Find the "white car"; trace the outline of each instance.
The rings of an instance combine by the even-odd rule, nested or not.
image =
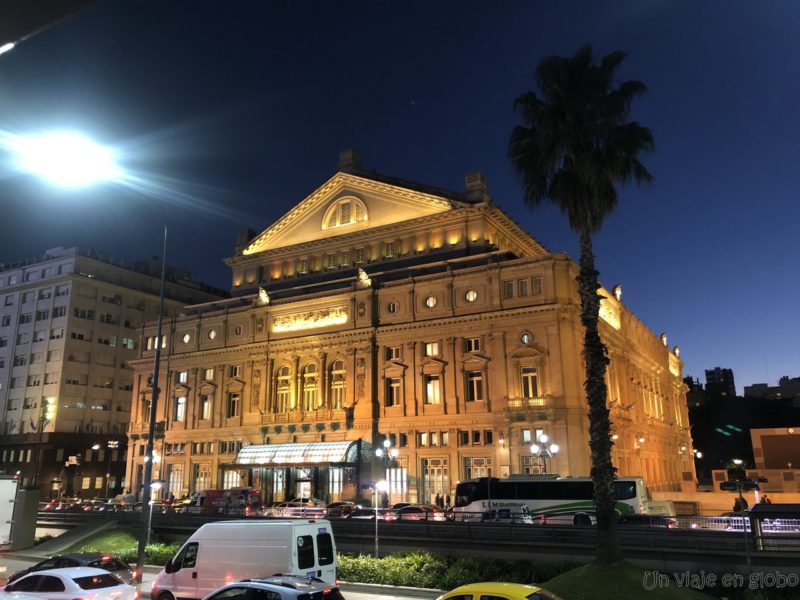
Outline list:
[[[138,600],[138,592],[136,588],[123,582],[119,577],[102,569],[90,567],[71,567],[33,572],[5,586],[0,593],[0,600],[27,600],[32,596],[40,600],[73,600],[77,598],[84,600]]]

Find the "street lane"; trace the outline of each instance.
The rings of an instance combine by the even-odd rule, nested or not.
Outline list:
[[[396,591],[389,587],[386,594],[369,593],[349,591],[342,591],[346,600],[421,600],[420,596],[409,597],[411,596],[394,595]],[[23,569],[39,561],[23,559],[0,554],[0,581],[5,582],[5,578],[12,573],[20,569]],[[146,599],[150,598],[150,592],[156,572],[145,572],[143,576],[143,582],[140,589],[141,594],[139,598]],[[430,595],[429,598],[434,598],[436,595]]]

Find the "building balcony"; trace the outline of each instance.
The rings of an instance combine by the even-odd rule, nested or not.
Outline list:
[[[538,397],[520,398],[507,398],[507,408],[516,410],[521,409],[548,409],[552,407],[552,396],[536,396]]]

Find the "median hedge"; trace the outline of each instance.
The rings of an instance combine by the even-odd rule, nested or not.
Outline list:
[[[501,581],[527,583],[540,583],[576,567],[582,563],[535,564],[525,560],[509,561],[488,557],[465,557],[445,556],[423,551],[390,555],[379,559],[366,555],[351,556],[339,554],[338,576],[342,581],[440,589],[448,590],[464,584],[483,581]]]
[[[145,546],[145,564],[152,565],[164,565],[177,551],[180,547],[180,544],[152,543]],[[100,547],[89,544],[80,548],[80,552],[111,552],[116,556],[127,562],[131,565],[135,565],[138,557],[138,544],[128,546],[128,545],[114,548]]]

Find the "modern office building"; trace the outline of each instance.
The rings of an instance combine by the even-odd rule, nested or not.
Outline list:
[[[120,488],[123,474],[134,376],[127,361],[140,355],[140,331],[143,323],[157,318],[161,268],[157,259],[126,265],[104,258],[100,253],[72,248],[53,248],[39,258],[0,265],[0,472],[18,474],[23,484],[40,486],[44,497],[61,493],[103,497]],[[188,272],[168,267],[165,288],[165,314],[178,315],[186,305],[226,297],[227,293],[192,281]]]
[[[549,252],[491,201],[481,174],[467,175],[465,192],[455,193],[362,170],[355,151],[343,152],[338,172],[263,232],[242,242],[230,260],[233,298],[190,308],[166,323],[158,405],[155,475],[175,497],[209,488],[258,487],[267,502],[312,495],[331,501],[361,496],[366,486],[385,477],[392,501],[419,501],[452,494],[457,481],[469,478],[545,472],[585,477],[590,469],[579,300],[575,279],[579,267],[566,255]],[[620,287],[602,291],[601,331],[610,355],[608,402],[614,427],[614,460],[622,475],[645,475],[652,490],[676,490],[695,480],[681,360],[663,336],[656,336],[622,304]],[[152,343],[143,343],[133,367],[133,403],[127,476],[137,491],[141,484],[152,389]],[[553,457],[533,453],[531,447],[543,433],[560,448]],[[145,340],[155,340],[155,324],[145,327]]]

